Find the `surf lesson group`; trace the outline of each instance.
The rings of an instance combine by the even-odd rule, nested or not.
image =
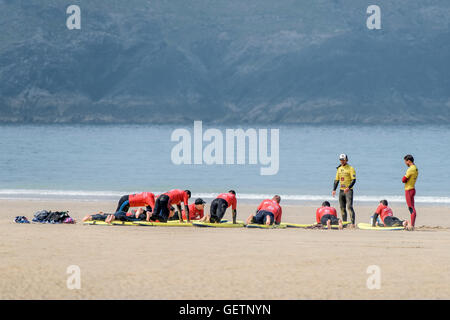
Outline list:
[[[245,221],[237,221],[237,198],[234,190],[219,194],[211,203],[209,213],[204,214],[206,202],[199,197],[190,205],[191,190],[174,189],[157,196],[151,192],[145,192],[121,196],[115,213],[99,212],[95,214],[85,216],[82,221],[86,224],[124,224],[159,225],[163,224],[178,225],[215,226],[231,227],[237,225],[256,228],[285,227],[338,229],[342,230],[345,227],[356,228],[356,214],[353,207],[353,195],[356,182],[356,171],[348,162],[348,156],[340,153],[339,158],[340,164],[337,168],[331,196],[335,197],[337,188],[340,187],[338,196],[340,207],[341,217],[339,218],[336,209],[332,207],[328,201],[324,201],[316,211],[314,224],[302,225],[281,222],[282,213],[281,198],[278,194],[269,199],[264,199],[256,209],[255,214],[251,214]],[[418,176],[418,170],[414,162],[414,157],[409,154],[404,157],[404,162],[407,167],[406,173],[402,178],[405,188],[405,199],[410,215],[410,220],[402,220],[394,216],[393,211],[386,199],[381,200],[372,217],[370,224],[362,223],[357,225],[361,229],[372,229],[413,230],[415,226],[416,212],[414,200],[416,192],[415,187]],[[229,206],[232,211],[232,222],[223,219]],[[346,221],[349,213],[351,221]]]

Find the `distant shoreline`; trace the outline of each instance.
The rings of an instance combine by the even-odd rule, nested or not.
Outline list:
[[[117,201],[122,195],[136,193],[140,191],[99,191],[77,190],[43,190],[21,189],[0,189],[0,200],[7,200],[45,201],[75,201],[84,202]],[[282,201],[284,205],[315,205],[322,201],[337,201],[338,197],[334,198],[329,195],[299,195],[285,194],[281,193]],[[402,205],[405,201],[403,195],[360,195],[355,197],[355,204],[364,206],[376,204],[382,199],[386,199],[393,205]],[[417,205],[438,206],[446,206],[450,207],[450,197],[428,196],[420,196],[416,198]],[[239,202],[247,204],[259,203],[263,199],[270,198],[273,194],[258,194],[238,193],[238,198]],[[193,193],[192,199],[201,198],[209,202],[215,198],[216,193]],[[155,195],[164,193],[156,190]]]

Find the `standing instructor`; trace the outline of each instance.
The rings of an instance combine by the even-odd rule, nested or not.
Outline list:
[[[414,162],[414,157],[409,154],[404,157],[405,164],[408,168],[405,175],[403,176],[402,181],[405,185],[405,197],[409,212],[410,212],[410,228],[413,229],[415,225],[416,216],[416,212],[414,199],[416,192],[415,186],[418,176],[418,170]]]
[[[355,213],[353,207],[353,188],[356,182],[356,174],[355,169],[348,164],[348,157],[346,154],[342,154],[338,157],[341,163],[337,168],[332,194],[334,198],[336,194],[336,189],[340,183],[339,200],[341,213],[343,222],[347,221],[347,209],[351,215],[351,227],[355,227]]]

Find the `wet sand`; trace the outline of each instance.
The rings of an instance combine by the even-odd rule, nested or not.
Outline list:
[[[0,218],[0,299],[450,299],[450,207],[418,207],[417,230],[412,232],[405,231],[325,230],[281,229],[277,230],[145,227],[123,226],[86,226],[79,222],[83,216],[101,210],[106,212],[115,210],[115,203],[93,202],[0,200],[1,207]],[[13,224],[13,217],[24,214],[31,220],[34,212],[42,209],[67,210],[79,223],[75,225]],[[315,208],[308,206],[284,206],[283,222],[313,223]],[[81,289],[67,289],[67,267],[75,264],[81,269]],[[369,276],[366,271],[371,264],[379,266],[381,273],[381,289],[368,290],[366,282]],[[375,206],[355,206],[358,222],[368,222]],[[238,208],[238,220],[245,220],[250,212],[254,212],[256,206],[240,204]],[[409,214],[405,206],[393,206],[394,214],[400,218],[406,218]],[[226,219],[232,215],[227,212]]]

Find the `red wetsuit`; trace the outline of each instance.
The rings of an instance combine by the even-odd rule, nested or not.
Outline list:
[[[318,224],[321,223],[321,218],[325,215],[329,214],[337,217],[337,213],[335,208],[331,207],[321,207],[317,209],[316,214],[316,220]]]
[[[273,213],[275,223],[279,224],[281,222],[282,210],[281,206],[275,201],[271,199],[266,199],[261,202],[257,209],[259,211],[267,211]]]
[[[226,200],[228,204],[228,207],[232,206],[232,209],[235,210],[236,210],[237,204],[237,200],[235,195],[231,193],[223,193],[221,194],[220,194],[216,197],[218,198]]]

